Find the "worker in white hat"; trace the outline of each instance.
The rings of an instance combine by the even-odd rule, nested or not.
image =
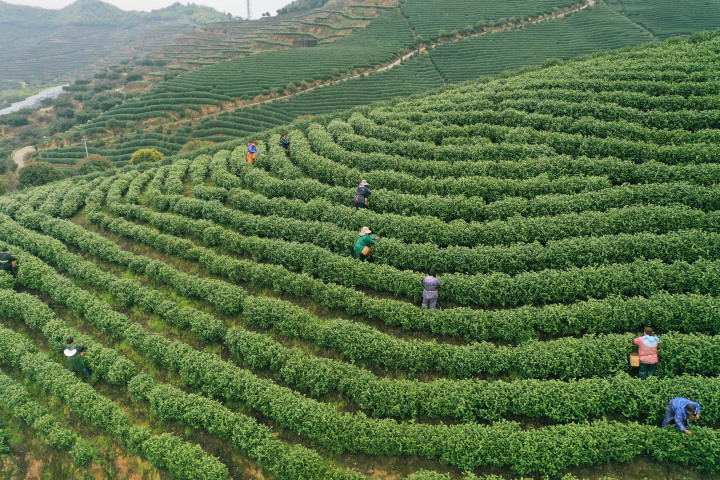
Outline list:
[[[362,180],[360,184],[356,190],[356,194],[354,202],[354,206],[356,209],[361,208],[367,208],[368,204],[368,198],[372,192],[367,188],[368,184],[367,180]]]
[[[358,260],[364,261],[370,253],[370,246],[375,244],[379,237],[374,237],[370,235],[372,232],[368,226],[364,226],[359,233],[359,237],[354,247],[355,256]]]

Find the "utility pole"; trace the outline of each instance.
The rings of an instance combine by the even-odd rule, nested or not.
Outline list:
[[[251,7],[250,0],[247,0],[247,20],[251,20]]]
[[[84,143],[85,147],[86,155],[87,158],[89,155],[88,151],[87,142],[88,138],[87,137],[83,137],[82,139]]]

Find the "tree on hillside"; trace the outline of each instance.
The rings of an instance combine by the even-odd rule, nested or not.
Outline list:
[[[17,112],[7,114],[0,116],[0,123],[11,126],[23,126],[28,125],[29,121],[28,117],[30,113],[29,109],[25,109]]]
[[[43,185],[47,183],[65,178],[62,172],[52,165],[46,162],[32,162],[18,170],[19,183],[26,187]]]
[[[154,148],[149,149],[140,149],[133,153],[131,157],[130,164],[137,164],[147,162],[156,162],[161,160],[165,156],[161,152]]]
[[[121,122],[116,119],[111,117],[106,122],[106,129],[110,130],[113,134],[113,136],[116,135],[119,130],[124,127],[124,122]]]
[[[18,129],[15,135],[24,142],[36,144],[42,139],[42,136],[47,134],[47,130],[33,125],[25,126]]]
[[[115,168],[111,161],[106,157],[97,154],[93,154],[78,162],[77,167],[77,174],[82,175],[99,171],[103,171]]]

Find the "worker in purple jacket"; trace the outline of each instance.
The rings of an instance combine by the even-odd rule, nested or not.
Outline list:
[[[700,407],[699,403],[680,397],[675,397],[670,400],[666,407],[666,411],[665,418],[662,424],[661,428],[665,427],[674,421],[680,431],[689,435],[691,432],[686,427],[686,423],[689,423],[698,420],[700,415]]]
[[[422,302],[421,309],[423,310],[426,308],[431,309],[435,309],[438,297],[438,292],[437,290],[441,283],[435,276],[435,269],[431,268],[428,273],[428,274],[423,280],[424,289],[422,295]]]

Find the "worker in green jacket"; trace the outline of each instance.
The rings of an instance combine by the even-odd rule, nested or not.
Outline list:
[[[85,363],[83,357],[85,348],[84,345],[74,343],[73,337],[69,337],[67,340],[67,344],[64,353],[68,360],[68,366],[70,370],[79,376],[81,372],[84,373],[87,378],[91,377],[91,373]]]
[[[359,237],[354,247],[355,257],[363,262],[366,259],[370,252],[370,246],[375,244],[375,242],[380,238],[369,235],[373,232],[367,226],[363,226],[359,234]]]

